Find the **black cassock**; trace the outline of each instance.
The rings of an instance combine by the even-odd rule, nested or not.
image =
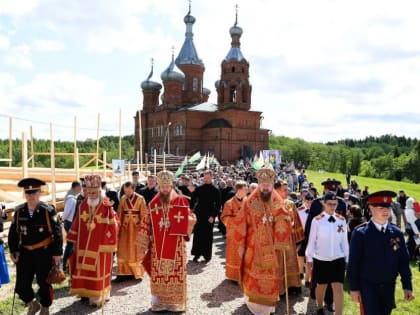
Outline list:
[[[211,184],[204,184],[198,187],[197,187],[192,196],[190,205],[197,217],[197,222],[194,228],[194,236],[191,254],[198,258],[198,257],[203,256],[205,260],[210,260],[212,256],[213,230],[214,223],[209,223],[209,218],[211,217],[216,218],[221,206],[221,195],[219,189]]]

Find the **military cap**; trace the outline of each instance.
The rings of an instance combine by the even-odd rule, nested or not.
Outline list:
[[[256,175],[258,180],[258,183],[261,184],[274,184],[275,179],[276,175],[275,171],[271,168],[267,167],[263,167],[258,170]]]
[[[304,197],[305,200],[313,200],[314,198],[314,197],[309,191]]]
[[[20,180],[17,185],[22,188],[23,188],[25,193],[28,194],[29,194],[42,191],[41,190],[41,186],[45,185],[47,184],[43,181],[39,179],[35,178],[25,178],[21,180]]]
[[[85,178],[85,182],[86,188],[100,188],[101,186],[101,176],[97,174],[93,174],[91,175],[86,175]]]
[[[324,202],[325,201],[330,200],[337,200],[336,194],[332,192],[327,192],[323,197]]]
[[[392,191],[384,190],[382,191],[375,192],[371,194],[370,194],[365,198],[367,198],[367,202],[371,205],[385,207],[390,207],[393,200],[392,200],[396,195],[396,193]]]
[[[159,186],[166,185],[173,185],[174,180],[174,176],[172,172],[165,170],[161,171],[157,174],[157,181],[159,185]]]
[[[132,172],[132,176],[139,176],[140,175],[139,171],[135,170]]]
[[[336,190],[338,185],[342,184],[341,183],[340,181],[333,178],[333,179],[328,178],[327,180],[321,183],[324,187],[325,188],[331,190]]]

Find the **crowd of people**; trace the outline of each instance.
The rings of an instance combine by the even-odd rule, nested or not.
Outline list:
[[[64,248],[61,225],[54,207],[40,200],[40,191],[45,182],[34,178],[24,178],[17,184],[24,189],[26,202],[16,208],[8,236],[11,260],[17,265],[16,292],[28,308],[27,314],[49,314],[49,307],[53,301],[52,287],[48,280],[50,269],[62,262],[63,268],[70,278],[70,292],[79,297],[81,302],[99,307],[111,298],[111,282],[140,281],[146,272],[150,277],[151,312],[185,312],[187,308],[187,243],[192,238],[192,263],[208,263],[212,258],[214,227],[218,228],[226,242],[226,277],[240,286],[248,309],[254,314],[273,314],[278,300],[286,300],[290,294],[301,295],[303,285],[311,288],[311,297],[316,300],[317,314],[324,314],[325,309],[339,315],[343,314],[344,302],[343,282],[348,281],[352,299],[358,303],[365,314],[390,314],[395,306],[395,278],[400,275],[406,301],[414,299],[409,261],[417,258],[419,245],[420,205],[401,190],[397,198],[393,191],[382,191],[370,193],[367,186],[362,191],[354,180],[343,187],[340,181],[328,178],[322,183],[323,191],[319,192],[303,170],[289,177],[270,167],[263,167],[257,171],[247,167],[219,166],[213,170],[185,173],[176,179],[171,171],[163,170],[156,175],[148,175],[145,183],[139,183],[139,171],[132,172],[132,180],[124,183],[119,192],[107,188],[107,183],[98,175],[89,175],[72,183],[66,197],[61,221],[66,235]],[[32,286],[34,275],[39,287],[39,301],[35,296]],[[116,274],[112,274],[113,261],[117,263]]]

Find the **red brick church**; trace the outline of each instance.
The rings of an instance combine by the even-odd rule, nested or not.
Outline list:
[[[195,21],[190,9],[184,20],[186,27],[185,41],[178,55],[174,60],[174,54],[168,68],[161,73],[162,84],[151,80],[153,73],[153,66],[147,79],[141,83],[143,98],[143,109],[136,112],[135,123],[136,150],[140,150],[139,123],[139,113],[141,117],[141,124],[143,147],[143,152],[152,155],[155,149],[158,154],[191,155],[198,151],[202,154],[213,154],[219,161],[232,163],[240,159],[252,158],[258,150],[268,149],[268,134],[269,130],[261,128],[262,113],[250,110],[252,89],[249,79],[249,63],[242,54],[240,47],[240,40],[243,30],[237,24],[237,15],[234,26],[229,29],[232,40],[230,50],[222,61],[220,79],[215,82],[217,97],[217,104],[208,102],[210,90],[203,86],[204,63],[198,56],[193,40],[193,25]]]

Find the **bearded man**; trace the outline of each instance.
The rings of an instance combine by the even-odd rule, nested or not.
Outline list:
[[[304,231],[294,202],[288,198],[289,194],[289,190],[287,182],[283,181],[275,181],[274,187],[284,203],[284,208],[289,214],[292,224],[292,232],[290,240],[290,247],[285,251],[286,257],[285,256],[287,275],[287,282],[284,277],[280,279],[280,294],[284,294],[286,289],[289,290],[289,293],[298,294],[302,293],[301,286],[300,272],[299,268],[297,252],[297,248],[304,239]],[[285,288],[286,283],[289,288]],[[280,263],[284,263],[282,259]]]
[[[280,279],[284,277],[284,271],[282,267],[283,252],[289,248],[292,226],[289,214],[284,208],[284,204],[277,192],[273,191],[274,180],[276,175],[273,169],[264,167],[257,171],[258,187],[247,199],[242,211],[238,215],[236,220],[237,228],[238,251],[241,258],[240,281],[245,297],[245,301],[250,311],[254,314],[267,315],[275,311],[275,305],[279,298],[280,290]]]
[[[82,301],[88,302],[92,305],[99,306],[103,304],[110,298],[111,284],[111,275],[113,258],[113,254],[116,250],[118,230],[118,224],[116,215],[111,203],[106,197],[102,197],[100,193],[101,189],[101,177],[98,175],[86,175],[85,181],[87,196],[81,203],[66,240],[74,243],[74,251],[71,257],[70,264],[71,281],[70,292],[78,295],[82,297]]]
[[[186,243],[189,239],[196,221],[196,217],[189,207],[189,200],[184,197],[177,194],[173,189],[174,175],[170,172],[165,170],[157,173],[157,178],[159,186],[159,192],[152,200],[149,204],[149,211],[142,211],[142,217],[140,233],[141,254],[145,255],[143,262],[145,268],[150,277],[151,297],[151,310],[155,312],[186,312],[187,288],[187,260]]]

